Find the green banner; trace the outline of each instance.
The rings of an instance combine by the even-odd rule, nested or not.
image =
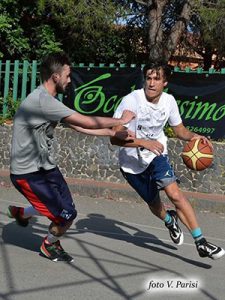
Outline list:
[[[216,139],[225,137],[225,74],[204,74],[190,73],[174,72],[165,91],[174,95],[177,101],[183,122],[191,131]],[[72,81],[70,89],[62,101],[71,108],[83,114],[105,116],[112,116],[123,97],[135,89],[143,88],[143,80],[141,68],[90,68],[74,68],[72,71]]]

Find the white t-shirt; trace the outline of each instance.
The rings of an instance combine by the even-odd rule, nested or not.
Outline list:
[[[135,132],[137,138],[152,140],[156,140],[164,145],[164,152],[161,154],[167,154],[167,138],[164,133],[163,129],[167,122],[167,120],[170,126],[176,126],[182,123],[178,107],[175,98],[171,95],[163,92],[157,104],[148,102],[145,96],[144,89],[140,89],[132,92],[124,97],[114,114],[114,117],[120,118],[124,110],[131,110],[136,114],[136,118],[126,125],[127,128]],[[119,154],[119,159],[120,167],[126,172],[136,174],[143,172],[156,156],[154,153],[146,149],[140,148],[124,147],[120,147]]]

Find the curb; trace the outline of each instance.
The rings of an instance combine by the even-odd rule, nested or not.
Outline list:
[[[124,183],[118,183],[98,181],[87,179],[65,178],[67,182],[72,193],[75,195],[92,197],[93,198],[102,198],[114,200],[118,201],[143,203],[143,201],[137,194],[128,184]],[[225,196],[221,194],[210,194],[194,192],[186,191],[182,191],[185,195],[190,201],[195,210],[202,211],[221,213],[225,213]],[[11,183],[8,170],[0,170],[0,188],[3,187],[9,188],[13,187],[12,183]],[[164,192],[161,192],[161,197],[165,204],[169,207],[173,206],[166,196]]]

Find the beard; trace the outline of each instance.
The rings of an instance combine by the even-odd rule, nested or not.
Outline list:
[[[57,94],[64,93],[66,89],[66,87],[63,87],[63,86],[60,82],[56,84],[56,90]]]

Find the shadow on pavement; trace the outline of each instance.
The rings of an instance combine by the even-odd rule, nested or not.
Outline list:
[[[3,226],[2,231],[2,240],[3,240],[5,244],[9,244],[13,245],[29,250],[36,252],[40,252],[40,247],[43,240],[43,237],[38,235],[41,234],[46,233],[46,229],[44,227],[43,230],[34,228],[32,226],[35,220],[33,217],[32,222],[29,226],[25,227],[18,226],[16,222],[14,220],[13,222]]]
[[[154,235],[143,231],[135,227],[120,221],[112,219],[107,219],[103,214],[88,214],[86,218],[79,220],[75,223],[75,229],[79,231],[69,233],[70,236],[73,236],[76,241],[76,235],[85,233],[86,232],[90,232],[102,236],[131,243],[139,247],[142,247],[161,254],[176,258],[188,263],[204,269],[210,269],[211,265],[207,264],[184,257],[168,250],[177,250],[177,248],[160,240]],[[4,225],[2,229],[2,239],[5,244],[10,244],[29,250],[36,252],[40,252],[40,246],[43,239],[42,235],[46,233],[46,226],[44,225],[38,224],[38,228],[31,227],[35,221],[35,217],[27,228],[19,226],[14,222]],[[132,234],[128,232],[132,230]]]
[[[118,240],[122,240],[126,242],[131,243],[139,247],[147,248],[147,249],[166,255],[180,259],[187,263],[192,264],[196,266],[201,268],[210,269],[211,265],[183,257],[167,250],[156,246],[162,246],[165,248],[173,250],[177,250],[177,248],[160,240],[154,235],[142,231],[135,227],[117,220],[111,219],[107,219],[104,215],[100,214],[88,214],[86,218],[79,220],[75,223],[75,228],[79,231],[75,234],[81,234],[87,232],[91,232],[95,234]],[[130,234],[127,230],[131,230],[136,232],[134,234]]]
[[[143,231],[131,225],[112,219],[107,219],[104,215],[96,214],[90,214],[85,218],[77,221],[74,227],[69,230],[67,237],[75,244],[74,249],[78,245],[82,250],[80,257],[83,261],[85,259],[90,262],[83,265],[78,263],[67,267],[83,276],[71,279],[67,283],[59,284],[52,283],[46,286],[39,285],[18,291],[14,279],[14,268],[9,264],[9,259],[5,245],[10,244],[36,252],[38,252],[42,241],[42,236],[46,231],[47,227],[41,223],[31,222],[29,226],[25,228],[19,226],[14,222],[5,225],[1,224],[2,230],[2,238],[4,242],[1,246],[5,264],[4,266],[7,284],[11,288],[5,293],[0,294],[0,298],[7,300],[11,297],[26,295],[28,293],[34,294],[38,291],[44,291],[49,294],[58,289],[67,289],[83,286],[83,290],[93,283],[98,284],[98,288],[106,288],[118,298],[129,299],[136,299],[146,292],[142,289],[136,289],[133,293],[129,291],[123,285],[124,279],[129,278],[135,280],[135,276],[147,276],[150,274],[156,274],[162,270],[174,275],[183,277],[183,275],[178,273],[171,269],[164,269],[155,262],[147,261],[141,257],[130,255],[129,252],[124,253],[119,250],[111,249],[109,245],[98,245],[87,240],[80,240],[78,235],[86,232],[90,232],[102,236],[131,243],[139,247],[145,248],[163,255],[167,255],[169,258],[173,257],[200,268],[208,269],[212,266],[183,257],[174,253],[175,247],[160,240],[154,235]],[[123,272],[119,271],[116,275],[107,268],[111,264],[116,264],[125,266]],[[109,256],[97,257],[94,249],[98,249],[104,251]],[[201,293],[205,295],[208,299],[215,299],[206,289],[201,289]],[[110,255],[113,254],[113,259]]]

